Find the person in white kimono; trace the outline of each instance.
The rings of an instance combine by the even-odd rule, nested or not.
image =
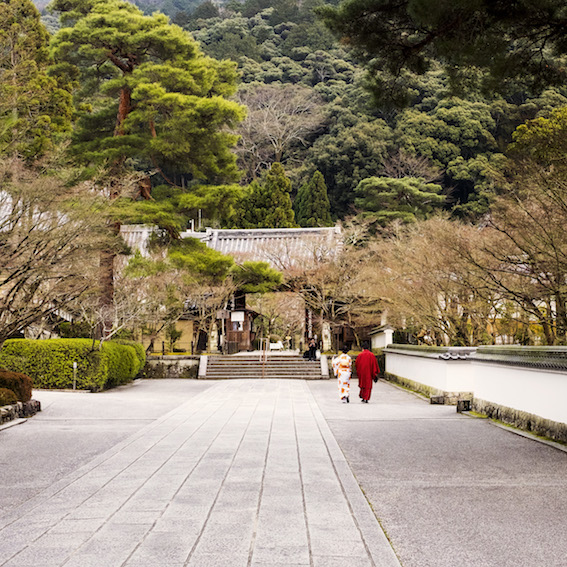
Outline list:
[[[347,354],[349,349],[345,346],[342,350],[342,354],[335,356],[332,360],[332,365],[334,373],[338,380],[338,386],[340,398],[343,403],[349,403],[350,380],[352,369],[352,358]]]

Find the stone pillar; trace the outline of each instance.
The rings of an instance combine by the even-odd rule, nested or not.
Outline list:
[[[208,351],[211,352],[218,352],[218,331],[217,322],[213,323],[209,337],[209,346]]]
[[[331,328],[329,323],[324,321],[322,324],[322,351],[330,351],[332,348],[331,332]]]

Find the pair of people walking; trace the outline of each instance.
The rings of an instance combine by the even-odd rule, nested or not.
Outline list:
[[[363,351],[356,357],[355,366],[359,382],[359,395],[362,403],[368,403],[372,390],[373,382],[377,382],[379,370],[378,364],[375,355],[370,351],[368,342],[363,342]],[[352,372],[352,360],[348,353],[349,348],[345,346],[341,354],[333,358],[332,363],[334,374],[338,380],[339,395],[341,399],[342,403],[350,403],[350,380]]]

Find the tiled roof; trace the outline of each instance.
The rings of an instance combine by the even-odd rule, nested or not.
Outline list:
[[[120,235],[128,246],[134,251],[139,250],[144,257],[149,256],[148,247],[151,234],[156,230],[156,227],[152,225],[144,225],[140,224],[138,225],[121,225],[120,230]]]
[[[224,254],[231,255],[238,261],[266,261],[279,270],[300,266],[307,267],[326,258],[333,258],[342,247],[341,230],[339,226],[319,228],[257,229],[217,229],[207,228],[205,232],[186,231],[181,233],[182,238],[197,238],[210,247]],[[150,225],[122,225],[120,231],[127,245],[133,250],[140,250],[143,256],[148,256],[148,246],[150,237],[155,228]]]
[[[205,242],[207,246],[225,254],[233,256],[237,261],[251,260],[268,262],[278,269],[284,269],[300,265],[306,265],[326,258],[333,257],[342,246],[340,226],[335,227],[313,228],[265,229],[215,229],[207,228],[205,233],[188,231],[180,234],[183,238],[193,237]]]

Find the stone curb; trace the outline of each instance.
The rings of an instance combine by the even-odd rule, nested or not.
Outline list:
[[[6,422],[1,425],[0,426],[0,431],[19,425],[24,423],[27,422],[27,418],[18,418],[11,421]]]
[[[41,410],[41,405],[39,401],[33,399],[26,402],[18,402],[12,405],[8,405],[0,407],[0,425],[10,422],[19,418],[27,418],[34,415]]]

